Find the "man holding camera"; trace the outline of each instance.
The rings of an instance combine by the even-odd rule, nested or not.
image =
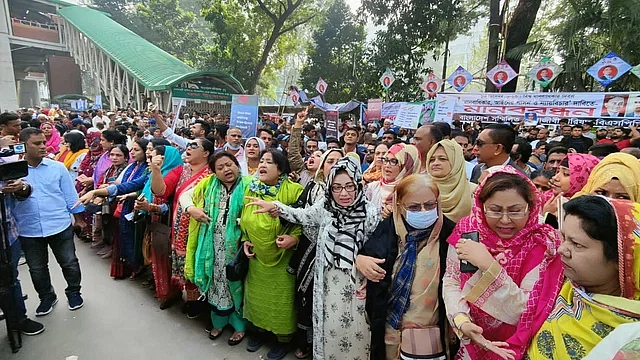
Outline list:
[[[34,286],[39,295],[40,304],[36,310],[36,316],[43,316],[50,313],[58,300],[51,283],[48,265],[48,247],[52,249],[54,255],[61,268],[67,284],[66,292],[69,310],[77,310],[83,306],[83,300],[80,294],[81,271],[75,252],[74,235],[69,214],[73,214],[77,225],[83,228],[87,226],[80,215],[85,209],[81,206],[72,209],[78,198],[73,182],[65,166],[61,163],[47,158],[46,140],[42,130],[35,128],[26,128],[20,132],[20,141],[25,144],[25,159],[29,165],[28,176],[24,178],[32,188],[31,196],[24,198],[17,197],[12,209],[15,218],[21,245],[25,255]]]

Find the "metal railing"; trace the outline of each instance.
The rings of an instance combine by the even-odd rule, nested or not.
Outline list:
[[[44,24],[34,21],[24,19],[12,18],[12,23],[15,24],[19,24],[34,27],[36,27],[49,30],[58,31],[58,25],[56,24]]]

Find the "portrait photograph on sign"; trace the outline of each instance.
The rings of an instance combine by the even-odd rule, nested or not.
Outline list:
[[[545,56],[541,61],[536,64],[528,71],[527,76],[542,87],[547,87],[558,75],[562,71],[562,67],[561,67],[549,59],[551,58]]]
[[[627,113],[626,111],[625,117],[637,119],[640,118],[640,94],[636,94],[634,95],[630,95],[628,100],[627,109]]]
[[[627,99],[627,95],[623,94],[614,94],[612,95],[605,95],[604,100],[603,107],[601,113],[602,117],[624,117],[626,108]]]
[[[463,91],[466,86],[473,80],[473,75],[466,70],[466,69],[460,66],[447,78],[447,83],[454,89],[459,92]]]
[[[512,80],[518,75],[511,67],[507,62],[503,60],[497,65],[489,71],[487,72],[486,77],[499,89]]]
[[[587,73],[597,80],[602,86],[607,87],[623,75],[632,69],[631,65],[630,65],[613,52],[610,52],[587,70]]]

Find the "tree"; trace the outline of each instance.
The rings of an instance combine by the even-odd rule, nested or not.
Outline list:
[[[328,9],[323,25],[313,34],[313,43],[307,48],[308,60],[302,72],[302,86],[312,90],[320,76],[328,83],[329,90],[326,95],[325,100],[330,103],[342,103],[360,96],[356,67],[362,60],[366,37],[364,26],[355,21],[349,7],[344,0],[336,0]]]
[[[295,41],[293,31],[314,19],[318,9],[322,9],[322,4],[317,0],[205,0],[202,6],[202,13],[206,20],[211,24],[212,30],[216,35],[213,40],[213,45],[216,56],[221,65],[232,65],[233,69],[241,67],[246,74],[244,84],[249,93],[255,93],[266,68],[271,64],[276,68],[281,68],[284,57],[283,51],[290,50]],[[233,58],[239,57],[238,62]]]
[[[564,71],[554,83],[554,87],[566,91],[592,91],[599,86],[591,76],[585,73],[587,69],[610,51],[614,51],[619,56],[632,65],[640,63],[640,51],[637,44],[637,35],[640,31],[640,9],[634,1],[616,0],[603,1],[589,0],[563,0],[557,6],[551,16],[557,16],[557,24],[548,30],[554,40],[554,44],[563,59]],[[620,91],[626,91],[640,87],[640,80],[632,74],[627,74],[612,84],[609,90]]]
[[[480,1],[470,0],[435,0],[431,1],[417,0],[362,0],[363,10],[371,16],[376,25],[386,27],[386,29],[378,32],[375,44],[375,62],[381,64],[377,74],[377,78],[387,65],[396,71],[396,84],[393,85],[390,100],[413,100],[422,97],[423,92],[418,88],[423,78],[431,69],[425,68],[425,59],[442,45],[459,35],[467,32],[476,21],[480,13]]]
[[[139,21],[144,27],[150,31],[147,35],[148,40],[164,50],[180,59],[189,65],[196,67],[204,65],[206,57],[205,39],[201,31],[196,28],[196,17],[194,13],[182,10],[177,0],[146,0],[144,3],[138,4],[132,18]],[[157,21],[162,18],[165,21]]]
[[[201,67],[207,57],[204,49],[205,39],[201,31],[196,28],[196,17],[194,13],[182,10],[177,0],[117,0],[93,0],[93,8],[108,13],[114,20],[143,38],[190,65],[196,67]]]

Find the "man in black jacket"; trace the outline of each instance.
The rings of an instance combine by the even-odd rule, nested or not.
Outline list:
[[[504,124],[490,124],[479,134],[474,147],[474,151],[478,159],[478,164],[473,169],[470,181],[477,184],[483,171],[495,166],[501,166],[510,165],[520,172],[524,174],[523,170],[519,167],[516,162],[511,159],[510,154],[516,138],[516,131],[510,125]]]
[[[587,153],[589,148],[593,145],[593,140],[587,137],[583,136],[583,127],[580,125],[573,125],[570,136],[566,136],[562,139],[561,144],[565,147],[569,149],[573,148],[579,153]]]

